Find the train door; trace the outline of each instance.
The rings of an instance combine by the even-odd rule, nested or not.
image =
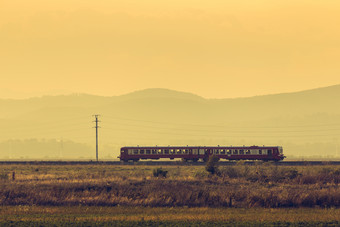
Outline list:
[[[270,149],[268,149],[268,156],[272,156],[272,150]]]

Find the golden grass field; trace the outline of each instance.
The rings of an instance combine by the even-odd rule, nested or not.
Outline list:
[[[209,175],[204,166],[165,166],[123,165],[119,166],[107,165],[11,165],[7,164],[1,165],[0,174],[0,224],[17,226],[38,225],[46,226],[55,225],[82,225],[89,226],[99,223],[106,225],[168,225],[245,225],[284,225],[315,224],[335,226],[340,225],[340,168],[335,166],[305,166],[293,167],[279,166],[269,163],[259,163],[254,166],[248,166],[240,162],[235,166],[219,167],[219,175]],[[166,177],[154,177],[153,170],[160,168],[169,172]]]
[[[3,219],[2,221],[7,223],[11,222],[30,222],[35,223],[39,222],[46,223],[89,223],[93,222],[110,223],[148,222],[191,223],[205,223],[209,222],[214,223],[280,223],[339,223],[340,219],[340,210],[332,208],[331,209],[309,208],[294,209],[280,208],[276,209],[260,208],[247,209],[243,208],[189,208],[185,207],[167,208],[133,207],[93,207],[83,206],[61,207],[39,206],[6,206],[0,208],[0,214]]]

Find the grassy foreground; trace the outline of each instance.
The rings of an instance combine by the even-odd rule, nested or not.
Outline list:
[[[340,226],[340,209],[335,209],[307,208],[297,209],[275,208],[277,209],[254,208],[250,209],[236,208],[173,208],[127,207],[93,207],[83,206],[61,207],[39,206],[4,206],[0,208],[0,225],[15,226],[71,226],[154,226],[164,225],[169,226],[198,226],[202,225],[209,226],[274,226]]]
[[[137,165],[133,166],[87,165],[62,166],[54,165],[0,165],[0,226],[154,226],[264,226],[340,226],[340,168],[332,166],[308,166],[294,167],[276,166],[270,163],[259,163],[254,166],[248,166],[240,162],[236,166],[222,167],[218,169],[218,175],[209,175],[204,166],[170,166],[162,167]],[[155,177],[153,172],[160,168],[166,172],[166,177],[161,176]]]
[[[0,205],[76,206],[80,205],[95,206],[139,206],[162,207],[227,207],[250,208],[255,207],[272,208],[295,207],[318,207],[323,208],[340,207],[340,167],[321,167],[309,166],[293,168],[273,165],[267,163],[254,166],[248,166],[241,164],[237,166],[220,168],[218,177],[209,175],[203,166],[171,166],[164,167],[168,173],[166,178],[153,176],[153,170],[158,167],[142,166],[79,165],[69,166],[55,166],[3,165],[0,177]]]

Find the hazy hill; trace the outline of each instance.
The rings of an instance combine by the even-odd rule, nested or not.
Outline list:
[[[100,145],[106,155],[118,152],[117,148],[123,145],[148,144],[277,144],[284,145],[288,154],[295,155],[336,155],[337,140],[340,135],[340,106],[338,102],[340,95],[340,85],[328,87],[299,92],[242,98],[230,99],[205,99],[193,94],[163,89],[150,89],[138,91],[120,96],[104,97],[82,94],[63,96],[48,96],[20,100],[6,99],[0,99],[0,141],[34,139],[58,139],[71,140],[82,144],[94,146],[93,114],[101,114]],[[49,150],[34,152],[28,150],[23,153],[43,157],[48,156]],[[4,145],[1,152],[0,156],[10,151]],[[314,143],[318,144],[313,152],[311,148]],[[320,151],[324,146],[328,149]]]

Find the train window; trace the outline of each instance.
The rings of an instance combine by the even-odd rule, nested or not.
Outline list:
[[[267,150],[262,150],[262,154],[265,155],[267,155]]]
[[[246,154],[251,154],[250,151],[251,150],[246,150]]]
[[[225,154],[225,150],[224,149],[220,149],[220,154]]]
[[[205,153],[204,149],[199,149],[199,153],[200,155],[204,155]]]
[[[170,154],[174,154],[174,149],[170,149]]]
[[[162,154],[163,153],[161,149],[158,149],[158,154]]]
[[[189,149],[185,149],[185,154],[189,154]]]
[[[187,150],[185,149],[180,150],[182,151],[182,154],[186,154]]]
[[[181,150],[180,149],[176,149],[176,154],[181,154]]]
[[[164,154],[169,154],[169,149],[165,149],[164,152]]]
[[[237,155],[238,154],[238,150],[233,150],[233,154]]]
[[[262,150],[260,150],[257,152],[261,155],[262,154]]]
[[[140,150],[140,154],[144,154],[144,150],[142,150],[144,149]],[[149,150],[146,150],[146,154],[147,152]]]
[[[243,155],[244,154],[244,150],[239,150],[239,154],[241,155],[242,154]]]
[[[150,148],[149,150],[148,148],[146,151],[146,154],[150,154],[151,152]]]
[[[199,154],[198,153],[198,149],[193,149],[193,152],[191,152],[195,155]]]
[[[231,154],[232,153],[230,149],[227,149],[227,154]]]
[[[272,150],[269,149],[268,151],[268,155],[271,155],[272,154]]]
[[[132,154],[132,149],[128,149],[128,154]]]
[[[138,149],[134,149],[133,152],[133,154],[138,154]]]

